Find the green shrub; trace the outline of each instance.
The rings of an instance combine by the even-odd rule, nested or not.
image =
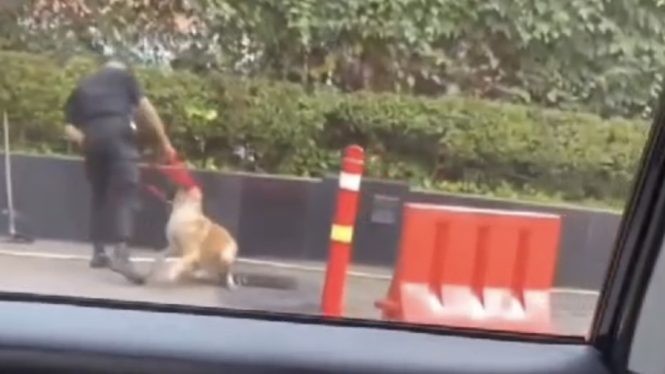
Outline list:
[[[512,198],[527,196],[538,199],[578,202],[599,201],[615,206],[626,198],[649,127],[645,122],[618,119],[606,120],[584,113],[565,112],[458,97],[427,98],[362,92],[343,94],[325,90],[307,91],[298,84],[214,75],[200,76],[185,72],[138,68],[137,73],[168,126],[176,147],[194,164],[207,168],[235,169],[307,176],[318,176],[339,167],[340,150],[348,144],[357,143],[365,147],[368,155],[367,171],[370,176],[406,179],[420,187]],[[30,151],[68,153],[67,144],[61,140],[62,103],[78,78],[94,67],[90,61],[79,59],[60,64],[48,56],[0,52],[0,109],[7,110],[11,119],[14,148]],[[240,144],[254,151],[255,162],[241,162],[233,151]]]

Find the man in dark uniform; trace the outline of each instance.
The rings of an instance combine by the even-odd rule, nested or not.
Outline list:
[[[132,265],[127,244],[133,233],[135,211],[138,206],[139,173],[138,164],[140,154],[135,138],[134,112],[139,111],[146,120],[146,125],[151,127],[160,144],[162,153],[168,157],[175,154],[157,113],[143,93],[135,76],[120,62],[110,61],[96,72],[80,80],[66,102],[64,110],[67,123],[65,133],[69,139],[79,144],[84,155],[86,176],[91,190],[90,238],[94,247],[90,267],[97,268],[109,266],[112,270],[125,276],[129,281],[139,284],[143,282],[143,278]],[[114,245],[112,256],[107,256],[104,245],[109,239]],[[110,213],[113,229],[110,233],[106,229],[106,218]]]

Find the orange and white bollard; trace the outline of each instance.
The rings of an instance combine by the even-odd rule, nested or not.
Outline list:
[[[356,220],[361,182],[365,160],[365,156],[363,148],[357,145],[351,145],[345,149],[342,167],[340,174],[335,217],[331,228],[330,247],[325,280],[322,296],[322,312],[324,316],[333,317],[341,317],[344,312],[344,307],[346,280],[346,276],[351,258],[354,226]]]

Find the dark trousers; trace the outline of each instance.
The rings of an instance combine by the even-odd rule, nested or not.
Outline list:
[[[114,244],[129,241],[133,234],[135,213],[139,206],[139,171],[136,159],[120,152],[98,151],[85,153],[85,169],[88,182],[91,190],[90,237],[91,241],[97,246],[110,242]]]

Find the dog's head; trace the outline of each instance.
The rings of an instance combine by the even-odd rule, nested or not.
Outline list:
[[[202,192],[197,186],[192,188],[179,188],[176,192],[172,203],[174,209],[185,207],[190,207],[199,209],[202,208],[202,201],[203,197]]]

